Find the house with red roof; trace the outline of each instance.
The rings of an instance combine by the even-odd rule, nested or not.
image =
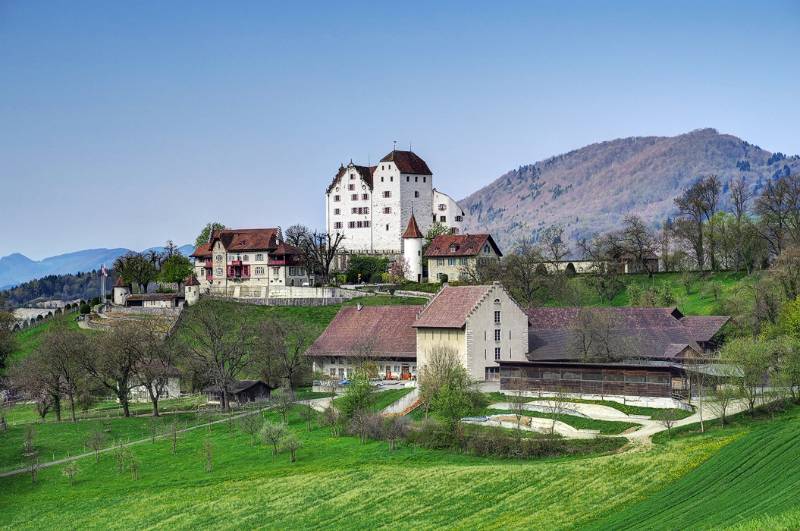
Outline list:
[[[207,243],[199,245],[191,255],[194,260],[194,273],[200,285],[199,292],[241,298],[268,298],[270,289],[308,285],[310,280],[304,265],[300,251],[282,240],[279,228],[262,228],[260,229],[226,229],[213,231]]]
[[[490,234],[450,234],[438,236],[431,241],[424,254],[428,268],[428,279],[432,282],[460,281],[466,270],[474,270],[481,262],[501,260],[502,253]]]

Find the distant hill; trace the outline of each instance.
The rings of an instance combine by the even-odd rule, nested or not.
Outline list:
[[[103,263],[109,268],[116,258],[131,251],[124,248],[100,249],[88,249],[49,257],[39,261],[32,260],[22,254],[16,253],[0,258],[0,291],[30,280],[51,275],[60,275],[80,273],[99,269]],[[191,245],[184,245],[179,248],[180,252],[188,256],[195,248]],[[163,247],[154,247],[146,250],[152,249],[163,252]]]
[[[594,144],[507,172],[487,186],[459,202],[466,212],[465,231],[491,231],[505,251],[524,233],[535,233],[554,223],[564,224],[571,240],[618,227],[625,215],[637,214],[654,226],[675,213],[673,199],[701,175],[717,174],[725,184],[731,178],[744,176],[756,194],[767,180],[781,175],[800,171],[800,156],[788,157],[780,153],[772,153],[731,135],[718,133],[715,129],[701,129],[673,137],[631,137]]]

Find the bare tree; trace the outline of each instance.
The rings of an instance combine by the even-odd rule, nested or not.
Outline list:
[[[777,258],[772,268],[773,274],[783,289],[786,299],[791,300],[797,298],[800,293],[800,246],[796,246],[792,245],[785,248]]]
[[[409,423],[406,417],[395,415],[391,415],[384,418],[383,427],[383,437],[389,444],[389,449],[393,451],[396,447],[397,441],[402,439],[407,435],[409,428]]]
[[[55,411],[57,421],[61,421],[61,401],[63,392],[62,383],[58,370],[48,362],[47,356],[41,345],[27,357],[12,366],[10,372],[10,378],[13,386],[29,399],[35,401],[42,422],[51,408]]]
[[[311,407],[306,405],[302,405],[299,410],[299,414],[302,420],[306,422],[307,431],[311,431],[312,427],[312,422],[317,416],[317,412]]]
[[[736,387],[732,385],[724,379],[718,379],[713,388],[712,396],[712,400],[708,402],[708,408],[719,417],[723,428],[727,422],[727,413],[732,403],[739,395]]]
[[[99,462],[99,451],[105,447],[107,443],[107,439],[106,435],[103,431],[99,430],[93,430],[90,434],[86,442],[86,446],[91,449],[95,452],[96,462]]]
[[[800,175],[792,175],[790,176],[783,176],[776,180],[767,180],[761,195],[756,199],[754,209],[759,219],[760,234],[768,243],[772,254],[776,256],[781,254],[786,246],[791,243],[800,243]]]
[[[333,437],[338,437],[341,431],[341,419],[337,409],[330,404],[324,411],[320,419],[320,423],[321,425],[329,428]]]
[[[328,280],[331,265],[336,256],[339,247],[344,237],[342,233],[329,234],[322,232],[312,231],[301,225],[295,225],[287,229],[287,242],[298,248],[302,256],[308,273],[321,275],[324,281]]]
[[[76,461],[70,461],[62,470],[62,474],[67,477],[71,486],[74,486],[74,481],[76,477],[80,470],[78,465]]]
[[[81,388],[85,383],[85,372],[80,363],[80,359],[90,348],[89,342],[85,334],[79,331],[67,329],[63,320],[57,320],[46,334],[41,346],[42,363],[58,382],[61,392],[68,398],[72,422],[76,422],[76,400]]]
[[[209,473],[213,471],[213,444],[210,438],[205,438],[203,444],[203,451],[205,460],[204,464],[204,468],[205,472]]]
[[[595,235],[591,240],[583,239],[578,243],[585,259],[592,262],[589,273],[585,278],[587,284],[595,290],[602,301],[610,301],[623,290],[624,284],[620,278],[620,271],[614,257],[614,250],[617,245],[614,240],[614,234],[609,235]]]
[[[180,337],[184,357],[189,364],[204,372],[215,386],[222,391],[222,408],[229,412],[232,386],[244,369],[253,364],[254,334],[240,306],[230,305],[228,313],[219,312],[214,306],[201,301],[189,309],[184,320],[184,334]]]
[[[125,418],[130,416],[129,402],[131,389],[139,384],[136,379],[136,369],[145,357],[149,344],[149,337],[146,331],[136,323],[126,322],[114,327],[108,332],[95,336],[93,348],[89,349],[88,355],[81,357],[81,363],[82,367],[94,381],[114,394],[122,407]]]
[[[251,440],[251,445],[255,444],[256,440],[265,424],[264,417],[260,414],[256,413],[256,414],[245,415],[240,418],[238,422],[239,429],[250,436]]]
[[[713,224],[713,218],[717,211],[721,189],[720,181],[714,174],[700,179],[687,189],[675,200],[680,216],[675,223],[676,235],[688,241],[694,251],[698,269],[703,270],[705,266],[706,252],[705,245],[705,235],[709,236],[709,244],[710,250],[708,255],[711,260],[711,268],[716,271],[716,243],[713,227],[707,232],[704,227],[704,223]]]
[[[521,421],[526,410],[525,406],[528,401],[524,394],[524,385],[520,380],[512,384],[513,393],[510,397],[511,410],[515,417],[516,421],[516,430],[518,438],[521,437]]]
[[[569,255],[570,251],[569,245],[565,236],[565,227],[561,224],[556,224],[548,227],[540,233],[540,241],[544,250],[545,257],[550,261],[554,263],[561,261]]]
[[[284,424],[287,424],[287,416],[293,405],[293,397],[290,389],[286,388],[276,390],[272,393],[272,397],[275,409],[281,414]]]
[[[671,430],[679,419],[676,411],[672,409],[667,409],[660,411],[654,416],[668,432],[668,434],[671,438]]]
[[[617,361],[632,358],[635,353],[636,341],[629,331],[625,329],[623,320],[612,310],[601,308],[584,307],[578,309],[574,326],[572,330],[571,350],[579,358],[584,361]]]
[[[170,377],[175,376],[177,370],[174,366],[176,356],[175,350],[165,343],[159,322],[152,317],[140,321],[142,332],[141,358],[135,368],[135,377],[139,384],[146,389],[152,405],[152,413],[155,418],[159,416],[158,406],[160,398],[166,394]]]
[[[567,393],[560,387],[551,398],[549,401],[552,417],[551,434],[555,433],[556,424],[567,409],[568,399]]]

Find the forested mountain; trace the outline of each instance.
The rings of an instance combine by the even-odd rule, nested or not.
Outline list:
[[[563,224],[570,239],[574,241],[592,234],[618,228],[625,215],[636,214],[654,226],[675,213],[674,198],[700,176],[715,174],[723,181],[723,204],[728,200],[728,180],[742,175],[756,195],[768,180],[800,171],[800,157],[770,152],[731,135],[718,133],[715,129],[701,129],[673,137],[633,137],[598,143],[510,171],[460,202],[466,213],[466,231],[490,231],[506,250],[522,235],[536,233],[553,224]]]
[[[23,283],[2,293],[6,303],[13,307],[18,307],[27,305],[38,300],[55,299],[67,300],[82,299],[89,299],[100,296],[101,279],[97,269],[93,271],[62,275],[50,275]],[[109,276],[106,281],[106,291],[110,293],[116,279],[113,271],[109,271]]]
[[[40,278],[50,275],[64,275],[97,270],[104,264],[109,268],[116,258],[131,251],[124,248],[102,248],[83,250],[49,257],[39,261],[32,260],[22,254],[16,253],[0,258],[0,289],[5,289],[33,279]],[[192,245],[185,245],[178,248],[181,253],[188,256],[194,249]],[[150,249],[162,252],[164,247],[154,247]]]

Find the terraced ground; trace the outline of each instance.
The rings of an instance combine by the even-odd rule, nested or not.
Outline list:
[[[650,497],[622,511],[616,511],[592,527],[598,529],[689,529],[736,526],[747,529],[785,528],[794,529],[800,527],[800,434],[800,414],[797,408],[780,420],[759,425],[722,449],[693,471]]]

